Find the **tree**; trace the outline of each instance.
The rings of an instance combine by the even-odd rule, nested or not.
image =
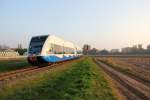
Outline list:
[[[105,49],[103,50],[102,50],[98,53],[101,55],[108,55],[109,53],[109,51]]]
[[[17,52],[21,55],[23,55],[26,51],[27,53],[27,49],[23,49],[19,48],[15,50]]]
[[[90,50],[91,50],[91,46],[87,44],[86,43],[83,47],[83,53],[84,55],[88,55]]]
[[[91,55],[97,55],[99,51],[98,49],[94,48],[90,50],[89,53]]]

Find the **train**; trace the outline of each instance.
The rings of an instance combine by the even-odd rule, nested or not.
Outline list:
[[[57,37],[54,35],[42,35],[38,36],[33,36],[31,39],[29,44],[27,58],[29,63],[33,65],[48,65],[46,64],[50,65],[55,63],[62,62],[74,59],[79,58],[82,56],[82,49],[78,46],[71,42],[69,42],[61,38]]]

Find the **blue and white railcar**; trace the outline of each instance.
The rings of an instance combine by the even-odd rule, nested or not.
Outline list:
[[[82,54],[82,49],[80,47],[76,46],[72,43],[64,40],[53,35],[45,35],[43,36],[38,36],[32,37],[32,38],[29,45],[28,54],[28,61],[32,64],[37,64],[48,63],[50,64],[63,61],[69,60],[80,57]]]

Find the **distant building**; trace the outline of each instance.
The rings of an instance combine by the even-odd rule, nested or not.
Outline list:
[[[138,49],[141,49],[139,50],[143,49],[142,44],[138,44]]]
[[[142,44],[137,44],[139,45],[135,45],[131,47],[126,47],[121,49],[123,50],[120,52],[125,53],[130,53],[135,54],[136,53],[140,53],[144,52],[144,47],[143,49]]]
[[[5,52],[15,52],[15,50],[9,49],[5,50],[3,51]]]
[[[9,50],[11,51],[7,50],[5,51],[0,51],[0,57],[14,57],[19,56],[19,53],[14,51]]]
[[[109,52],[112,53],[119,53],[119,49],[113,49]]]
[[[91,46],[87,44],[86,43],[83,47],[83,53],[84,55],[88,55],[90,50],[91,50]]]
[[[126,48],[122,48],[121,52],[124,53],[130,53],[132,51],[131,47],[124,47]]]
[[[148,45],[147,48],[147,50],[150,50],[150,45]]]
[[[10,48],[11,50],[15,51],[19,48]]]
[[[138,49],[137,45],[133,45],[133,47],[130,47],[131,51],[132,52],[137,51],[135,50],[139,50]]]

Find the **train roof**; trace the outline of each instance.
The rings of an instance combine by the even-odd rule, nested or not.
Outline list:
[[[59,42],[63,41],[65,44],[65,46],[71,47],[69,46],[74,47],[75,47],[79,49],[82,49],[80,47],[69,41],[67,41],[61,38],[54,35],[48,34],[46,35],[40,35],[34,36],[31,38],[42,37],[47,36],[47,38],[52,37],[50,38],[54,38],[58,40],[59,40]]]

